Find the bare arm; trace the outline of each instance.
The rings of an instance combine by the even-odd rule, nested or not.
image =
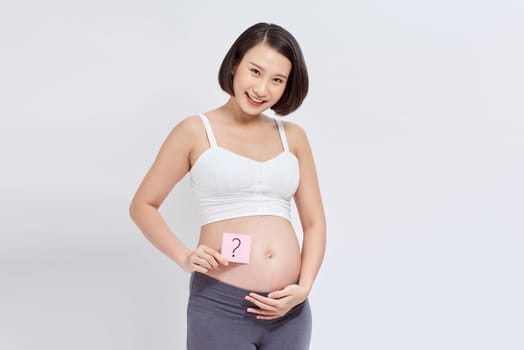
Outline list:
[[[218,253],[203,246],[194,251],[185,246],[171,230],[159,213],[158,209],[174,186],[180,181],[189,170],[191,155],[195,148],[195,141],[199,135],[199,120],[195,118],[188,118],[179,123],[170,133],[162,145],[153,164],[142,181],[130,205],[129,212],[132,219],[149,241],[163,253],[187,271],[198,271],[205,272],[209,268],[217,267],[217,260],[221,262],[221,257]]]
[[[303,129],[295,125],[289,124],[289,134],[293,145],[295,146],[296,154],[300,164],[300,180],[298,188],[294,198],[300,218],[303,232],[302,260],[300,274],[299,285],[307,288],[308,292],[310,291],[317,275],[324,257],[326,242],[326,224],[325,215],[320,192],[317,174],[312,152],[306,135]]]

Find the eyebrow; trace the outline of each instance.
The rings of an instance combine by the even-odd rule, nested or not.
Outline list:
[[[253,62],[249,61],[247,62],[254,66],[263,71],[264,71],[264,68],[260,66]],[[276,76],[283,77],[281,78],[288,79],[288,76],[281,74],[277,73]]]

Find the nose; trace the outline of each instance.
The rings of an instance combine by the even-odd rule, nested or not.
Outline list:
[[[255,85],[254,84],[253,90],[257,97],[263,97],[267,94],[269,82],[265,79],[259,79]]]

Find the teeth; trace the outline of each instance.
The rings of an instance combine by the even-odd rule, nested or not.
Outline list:
[[[264,101],[256,98],[255,98],[252,96],[248,94],[248,95],[254,102],[261,103]]]

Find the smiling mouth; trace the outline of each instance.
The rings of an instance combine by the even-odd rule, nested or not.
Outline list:
[[[263,104],[263,103],[267,101],[259,99],[256,98],[251,96],[250,94],[246,92],[246,96],[248,97],[248,101],[254,105],[258,106]]]

